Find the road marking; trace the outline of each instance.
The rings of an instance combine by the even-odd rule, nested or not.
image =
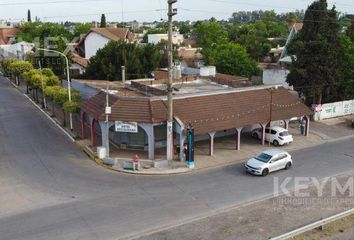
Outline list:
[[[25,94],[22,94],[38,109],[53,123],[73,142],[75,142],[75,139],[66,131],[53,119],[44,111],[29,97]]]

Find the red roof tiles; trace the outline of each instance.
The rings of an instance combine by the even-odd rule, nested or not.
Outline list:
[[[174,99],[174,115],[180,119],[185,124],[192,123],[196,134],[203,134],[214,131],[218,131],[250,125],[269,122],[270,118],[271,94],[270,89],[260,89],[258,90],[252,90],[209,95],[182,97]],[[112,107],[112,113],[110,116],[110,120],[130,121],[143,123],[156,123],[166,121],[166,101],[154,98],[121,98],[113,95],[110,99],[110,104]],[[279,120],[283,120],[310,114],[310,110],[295,96],[285,89],[282,88],[277,90],[272,90],[272,121]],[[80,105],[82,110],[89,113],[97,119],[104,120],[105,94],[102,92],[88,100]]]

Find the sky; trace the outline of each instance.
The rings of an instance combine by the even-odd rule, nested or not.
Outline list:
[[[59,22],[65,21],[86,22],[99,21],[102,13],[106,13],[106,18],[108,22],[134,21],[149,21],[147,22],[166,20],[166,16],[167,0],[60,0],[0,0],[0,19],[16,21],[27,19],[27,9],[31,10],[32,20],[37,15],[42,21]],[[269,0],[265,1],[257,0],[179,0],[174,6],[178,9],[178,15],[173,18],[176,20],[198,20],[209,19],[214,16],[218,20],[231,18],[232,13],[238,11],[267,10],[274,10],[278,13],[293,11],[297,9],[305,9],[313,1],[307,0]],[[334,3],[338,11],[350,14],[354,14],[354,2],[351,0],[337,0],[335,1],[327,1],[330,8]]]

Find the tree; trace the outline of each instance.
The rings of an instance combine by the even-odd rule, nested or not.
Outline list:
[[[348,28],[346,33],[348,37],[349,37],[352,42],[354,42],[354,19],[352,19],[351,22],[351,24]]]
[[[330,10],[327,9],[327,4],[326,0],[319,0],[311,4],[308,8],[305,14],[304,24],[303,28],[300,32],[297,39],[293,42],[292,47],[295,51],[296,59],[293,57],[293,63],[290,69],[291,71],[287,78],[287,82],[294,87],[295,90],[305,97],[308,104],[312,103],[317,104],[341,100],[338,89],[342,87],[338,84],[342,76],[340,63],[342,56],[340,56],[342,46],[339,37],[339,27],[337,17],[337,13],[334,7]]]
[[[238,44],[232,43],[227,43],[223,44],[216,45],[211,51],[210,49],[205,57],[206,64],[215,65],[217,69],[217,71],[222,73],[234,75],[250,77],[254,75],[258,74],[259,71],[255,62],[251,60],[247,53],[246,49],[242,46]]]
[[[31,17],[31,13],[29,9],[28,8],[27,17],[27,22],[32,22]]]
[[[105,28],[106,26],[106,19],[105,14],[102,14],[101,17],[100,28]]]
[[[79,41],[82,34],[84,34],[88,33],[91,28],[92,28],[92,24],[90,23],[79,23],[74,25],[74,30],[73,37],[77,39],[76,41]]]
[[[26,41],[35,43],[37,47],[50,49],[59,51],[60,52],[65,52],[68,58],[71,59],[72,55],[70,51],[66,51],[68,43],[72,40],[73,36],[69,31],[67,31],[63,25],[55,23],[47,23],[41,24],[37,22],[26,22],[20,26],[19,30],[17,34],[17,41]],[[49,54],[46,52],[41,51],[39,54],[33,55],[28,55],[28,60],[30,60],[37,69],[38,67],[37,62],[41,59],[42,67],[48,67],[52,68],[54,72],[58,75],[62,75],[66,66],[64,60],[61,56],[57,55]]]
[[[8,77],[11,75],[10,66],[12,63],[18,61],[18,59],[10,58],[8,59],[6,59],[1,62],[1,65],[4,75]]]
[[[14,75],[16,79],[16,84],[19,85],[20,83],[19,79],[18,79],[21,75],[23,73],[31,70],[33,67],[31,63],[27,61],[23,61],[19,60],[18,61],[14,61],[9,64],[9,69],[10,73]]]
[[[91,79],[96,79],[109,80],[113,81],[122,79],[121,72],[121,66],[126,66],[126,75],[128,79],[133,79],[141,77],[145,77],[146,74],[156,69],[159,65],[160,59],[162,57],[158,47],[148,43],[146,46],[142,46],[135,44],[128,43],[124,41],[112,41],[103,48],[99,50],[94,57],[92,57],[86,71],[85,77]]]
[[[205,23],[199,24],[196,28],[193,33],[197,38],[197,43],[199,47],[207,49],[214,45],[223,44],[228,42],[228,37],[227,33],[218,22],[213,22],[211,23]]]

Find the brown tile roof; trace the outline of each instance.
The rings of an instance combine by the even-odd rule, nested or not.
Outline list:
[[[253,90],[192,97],[185,97],[174,99],[174,115],[180,119],[185,124],[192,123],[196,134],[203,134],[214,131],[218,131],[250,125],[269,122],[270,116],[270,105],[271,95],[269,89],[261,89],[257,90]],[[113,96],[109,99],[112,107],[112,115],[110,115],[110,120],[132,121],[137,122],[154,123],[166,121],[166,102],[162,100],[153,98],[124,98]],[[272,113],[272,120],[283,120],[310,114],[310,110],[295,96],[286,89],[281,88],[277,90],[273,90]],[[102,92],[88,100],[80,105],[82,110],[89,113],[97,119],[104,120],[105,94]]]
[[[86,68],[88,66],[89,60],[82,57],[76,54],[73,54],[72,61]]]
[[[118,28],[108,27],[106,28],[93,28],[89,31],[91,32],[95,32],[113,41],[123,40],[128,38],[129,29],[127,28]]]
[[[152,103],[151,98],[135,98],[119,97],[114,95],[110,95],[109,100],[109,104],[112,108],[112,114],[108,117],[112,121],[118,120],[121,121],[145,123],[151,123],[162,122],[167,118],[163,115],[166,111],[162,101]],[[106,94],[103,92],[101,92],[96,95],[88,100],[82,103],[80,107],[83,111],[90,113],[95,119],[101,120],[105,120],[105,115],[104,111],[106,103]]]
[[[0,45],[5,45],[9,44],[9,37],[14,36],[16,36],[17,30],[16,28],[2,28],[4,29],[0,29]]]

